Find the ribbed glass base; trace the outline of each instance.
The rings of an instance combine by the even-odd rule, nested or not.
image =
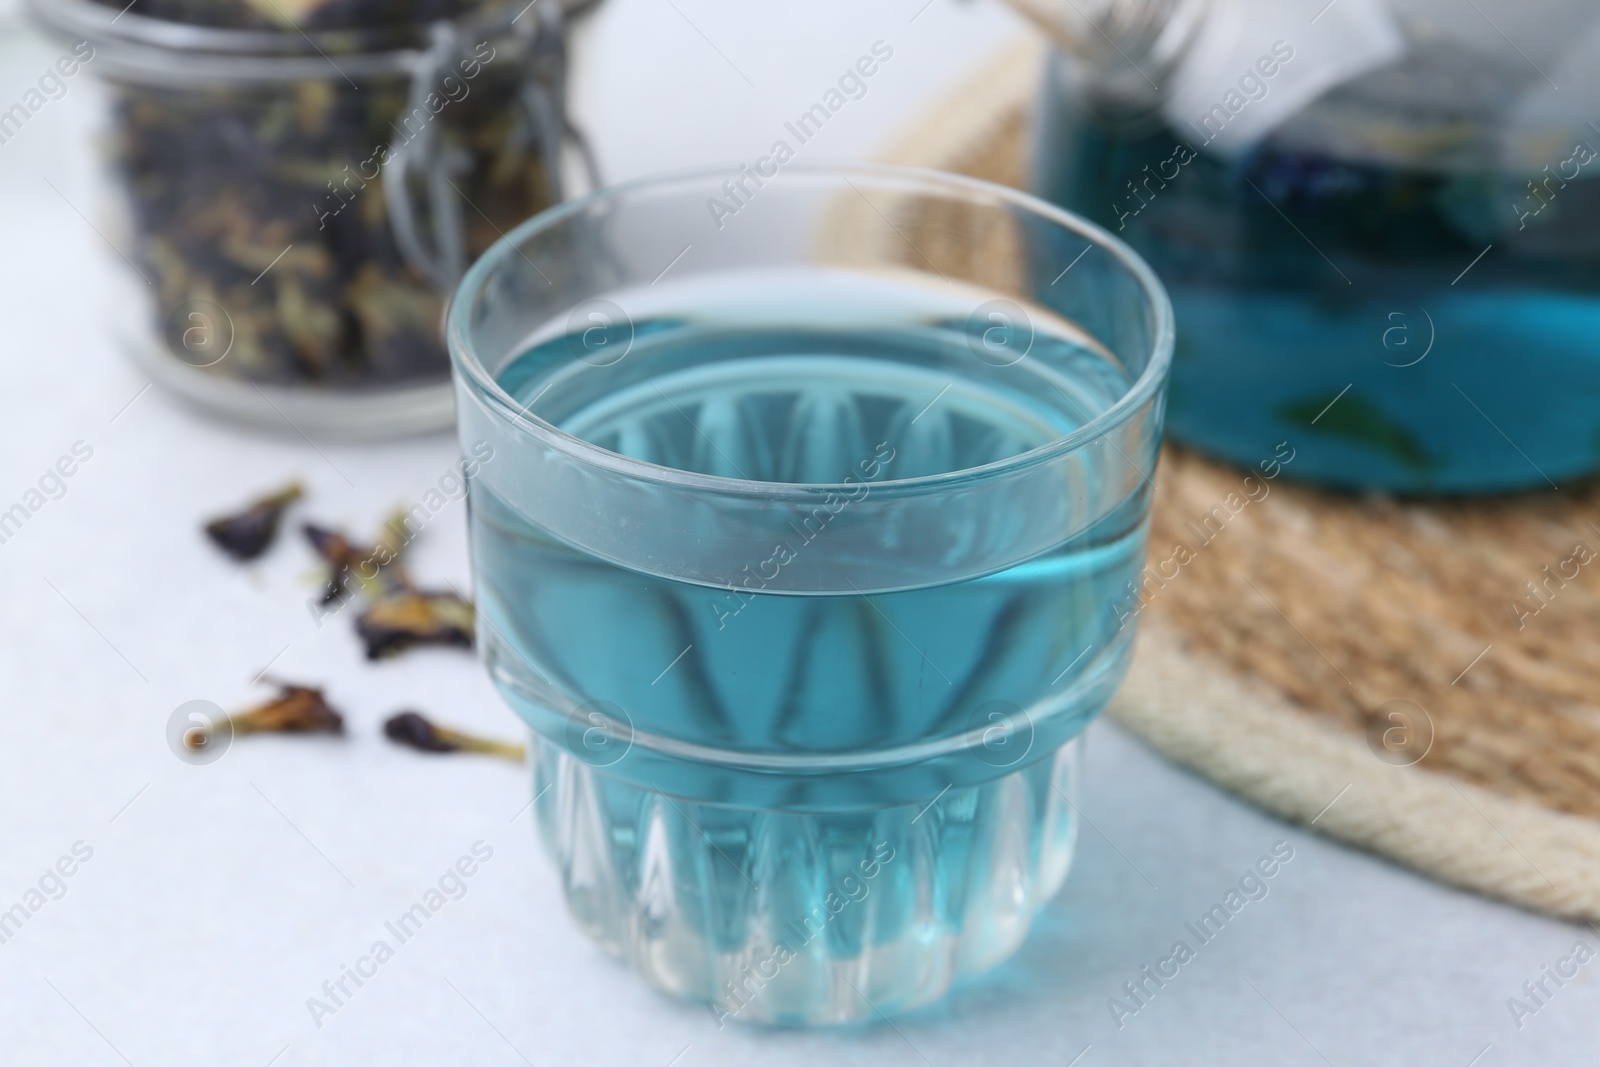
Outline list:
[[[719,1020],[794,1025],[843,1024],[910,1009],[940,997],[954,982],[999,964],[1019,946],[1036,911],[1061,887],[1070,866],[1077,830],[1074,797],[1079,741],[1068,742],[1052,756],[982,785],[952,788],[914,804],[872,810],[801,814],[694,803],[623,782],[536,737],[536,817],[543,842],[561,877],[569,909],[589,935],[663,991],[708,1004]]]

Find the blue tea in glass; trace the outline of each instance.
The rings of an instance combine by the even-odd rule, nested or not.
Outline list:
[[[1169,426],[1173,438],[1250,467],[1288,438],[1298,451],[1289,475],[1339,486],[1427,494],[1543,488],[1600,468],[1600,129],[1592,124],[1597,17],[1591,5],[1564,2],[1443,11],[1428,0],[1329,5],[1323,0],[1175,0],[1167,5],[1200,12],[1184,49],[1165,57],[1117,42],[1150,78],[1134,77],[1125,57],[1055,56],[1042,89],[1033,148],[1033,190],[1115,231],[1151,263],[1171,294],[1180,326],[1171,384]],[[1318,65],[1341,60],[1317,50],[1336,28],[1373,45],[1363,64],[1325,80]],[[1192,67],[1215,65],[1215,89],[1183,97]],[[1290,96],[1296,78],[1320,79],[1310,100]],[[1484,18],[1516,21],[1515,46]],[[1225,26],[1241,8],[1253,22],[1241,33]],[[1153,5],[1145,0],[1112,0],[1121,11]],[[1234,48],[1209,51],[1232,31]]]
[[[513,233],[469,272],[451,314],[462,440],[496,447],[470,487],[471,530],[484,655],[500,691],[536,733],[536,820],[577,922],[661,989],[709,1004],[720,1021],[842,1023],[918,1006],[1008,956],[1066,875],[1074,841],[1074,739],[1111,696],[1125,669],[1134,631],[1114,605],[1142,562],[1172,324],[1164,296],[1146,267],[1108,235],[1030,197],[982,183],[910,169],[792,167],[742,201],[736,217],[708,210],[725,173],[670,177],[612,189],[544,214]]]

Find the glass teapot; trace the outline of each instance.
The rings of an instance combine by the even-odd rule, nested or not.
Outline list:
[[[1219,457],[1252,467],[1287,440],[1295,450],[1290,475],[1335,486],[1422,494],[1483,492],[1558,486],[1600,466],[1600,125],[1600,7],[1563,0],[1158,0],[1011,0],[1048,31],[1059,47],[1048,67],[1035,129],[1030,181],[1035,191],[1105,225],[1139,250],[1163,277],[1178,314],[1178,343],[1169,396],[1170,435]]]

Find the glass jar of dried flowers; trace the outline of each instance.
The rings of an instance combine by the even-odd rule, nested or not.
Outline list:
[[[444,303],[464,267],[514,224],[564,198],[561,158],[568,149],[594,176],[591,157],[565,112],[567,25],[591,2],[546,0],[33,0],[33,17],[77,47],[72,56],[110,84],[111,130],[106,142],[116,224],[104,232],[126,262],[138,314],[126,347],[151,378],[204,408],[238,422],[315,436],[378,437],[435,429],[452,421],[448,359],[439,333]]]

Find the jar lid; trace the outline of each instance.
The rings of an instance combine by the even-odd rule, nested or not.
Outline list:
[[[434,41],[436,28],[446,24],[474,40],[486,40],[509,32],[529,41],[595,6],[599,0],[131,0],[26,0],[34,20],[68,40],[86,40],[96,49],[96,69],[103,76],[176,86],[309,80],[336,73],[347,80],[410,71]]]
[[[133,0],[126,6],[125,15],[194,25],[228,29],[272,30],[277,29],[317,31],[406,25],[413,22],[456,17],[466,8],[477,6],[474,0]],[[124,6],[108,0],[92,0],[99,5],[121,10]]]
[[[442,20],[459,20],[499,7],[511,6],[512,0],[131,0],[89,0],[95,4],[132,17],[221,29],[308,32],[391,28],[401,29]],[[582,5],[582,0],[539,0],[557,5],[567,14]]]

